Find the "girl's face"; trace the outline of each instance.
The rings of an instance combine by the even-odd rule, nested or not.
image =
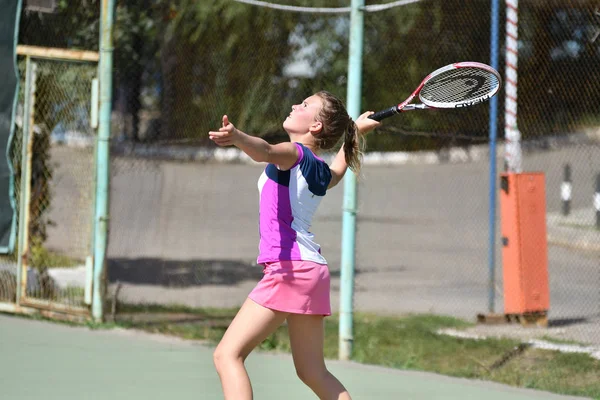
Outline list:
[[[292,111],[283,123],[284,129],[290,134],[296,133],[297,134],[303,134],[315,129],[320,130],[321,126],[321,123],[317,121],[317,117],[322,107],[322,99],[316,95],[312,95],[304,100],[302,103],[292,106]]]

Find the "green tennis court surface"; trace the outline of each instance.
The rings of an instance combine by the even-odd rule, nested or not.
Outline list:
[[[212,348],[204,345],[173,338],[123,330],[95,330],[9,316],[0,315],[0,400],[42,399],[47,400],[93,399],[130,400],[173,399],[222,399],[218,378],[212,364]],[[407,399],[426,400],[484,399],[489,400],[582,399],[510,387],[492,383],[453,378],[427,373],[396,370],[329,360],[328,367],[348,388],[354,399]],[[255,398],[261,400],[288,400],[315,399],[314,395],[297,379],[290,355],[277,355],[255,352],[247,359],[247,367],[253,383]]]

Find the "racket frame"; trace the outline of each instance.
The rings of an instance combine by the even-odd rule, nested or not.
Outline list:
[[[493,68],[485,64],[477,62],[459,62],[444,66],[434,71],[425,77],[420,84],[407,99],[399,104],[378,112],[368,117],[380,121],[385,118],[387,118],[405,111],[411,111],[417,109],[459,108],[471,106],[488,100],[496,94],[500,90],[501,84],[501,78],[499,73]],[[409,104],[421,91],[425,84],[433,78],[449,70],[457,69],[473,67],[482,69],[494,75],[498,81],[498,85],[488,95],[477,98],[463,104],[459,103],[452,106],[448,106],[449,103],[440,103],[428,101],[419,96],[420,104]]]

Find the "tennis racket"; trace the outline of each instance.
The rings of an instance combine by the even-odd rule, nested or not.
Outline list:
[[[405,111],[420,109],[461,108],[475,105],[487,101],[498,92],[501,86],[501,78],[499,73],[493,68],[485,64],[474,62],[459,62],[442,67],[429,74],[406,100],[399,104],[373,114],[369,118],[379,121]],[[422,104],[409,104],[417,94]]]

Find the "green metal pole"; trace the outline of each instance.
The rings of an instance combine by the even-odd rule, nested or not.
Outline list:
[[[115,6],[115,0],[101,0],[101,26],[99,71],[100,81],[100,106],[96,154],[96,192],[94,230],[94,254],[93,277],[92,310],[92,316],[95,321],[101,322],[104,316],[105,270],[108,237],[109,187],[109,169],[110,157],[109,146],[112,98],[113,41],[113,25]]]
[[[12,145],[15,139],[15,118],[17,110],[17,106],[19,95],[20,81],[18,69],[16,50],[18,43],[21,9],[22,11],[22,0],[18,0],[16,7],[14,31],[14,56],[13,60],[14,76],[16,83],[12,111],[10,133],[5,154],[10,173],[9,182],[9,194],[13,215],[11,227],[11,232],[7,252],[12,253],[15,248],[15,244],[19,239],[18,226],[17,222],[19,217],[18,214],[20,212],[16,197],[15,176],[13,164],[10,160],[12,159],[11,150]]]
[[[349,171],[344,178],[344,189],[341,263],[340,312],[339,335],[339,359],[344,360],[351,359],[353,340],[353,305],[356,231],[357,191],[356,176]],[[365,0],[351,0],[351,7],[349,51],[347,97],[347,108],[350,116],[355,120],[360,115],[361,99],[363,42],[364,15],[363,10]]]

